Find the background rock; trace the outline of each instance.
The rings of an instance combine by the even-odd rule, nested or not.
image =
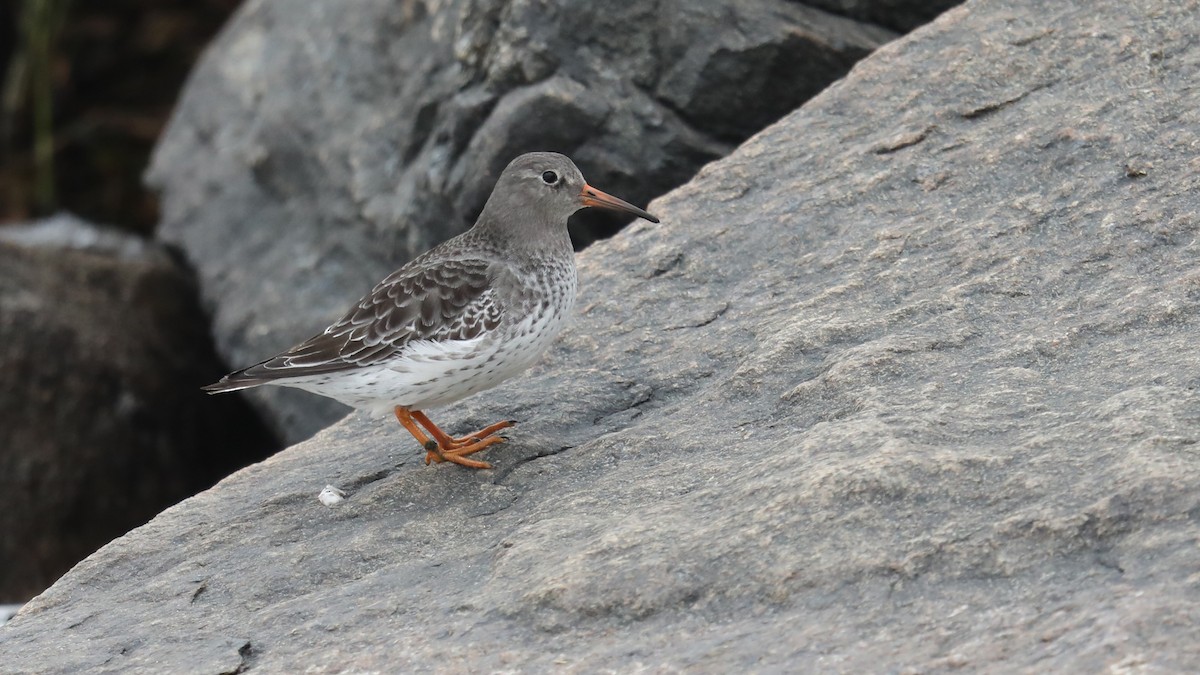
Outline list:
[[[482,473],[420,464],[421,453],[392,421],[353,418],[220,483],[90,557],[0,630],[1,662],[19,671],[269,671],[591,671],[1192,672],[1200,669],[1196,543],[1200,537],[1200,409],[1195,342],[1200,286],[1196,265],[1200,204],[1200,104],[1197,2],[971,2],[859,64],[850,76],[653,205],[662,225],[635,225],[581,253],[581,319],[533,374],[436,416],[457,431],[509,416],[523,420],[509,443],[487,452],[497,470]],[[336,509],[315,500],[327,482],[351,493]]]
[[[933,19],[943,12],[959,3],[955,0],[804,0],[804,4],[837,14],[902,32],[910,31]]]
[[[686,181],[698,168],[812,96],[895,33],[785,0],[628,2],[461,0],[436,4],[374,0],[356,3],[353,12],[329,2],[268,0],[246,3],[199,64],[154,158],[147,180],[162,191],[161,237],[181,246],[201,277],[221,354],[236,367],[260,361],[319,331],[380,279],[416,254],[471,225],[504,164],[527,150],[557,150],[572,155],[592,183],[638,204]],[[290,440],[303,439],[345,413],[344,406],[294,390],[268,389],[251,394],[278,430]],[[617,220],[593,213],[580,223],[583,241],[614,231]]]
[[[205,488],[234,469],[263,457],[276,445],[240,398],[212,401],[196,388],[223,370],[212,348],[191,278],[161,248],[136,238],[64,216],[29,226],[0,228],[0,412],[0,602],[24,600],[45,588],[78,560],[175,502]]]

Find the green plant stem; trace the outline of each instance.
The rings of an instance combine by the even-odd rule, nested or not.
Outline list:
[[[25,0],[25,43],[29,73],[29,90],[32,116],[34,177],[33,184],[35,209],[43,214],[52,212],[57,206],[56,192],[54,118],[54,80],[52,71],[55,45],[66,12],[67,0]]]

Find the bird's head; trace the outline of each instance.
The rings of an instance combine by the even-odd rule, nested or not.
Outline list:
[[[581,173],[571,159],[562,154],[547,152],[535,152],[521,155],[512,161],[502,173],[496,185],[485,211],[491,210],[518,215],[517,220],[530,220],[542,223],[564,225],[571,215],[584,207],[597,207],[630,214],[658,224],[658,219],[649,213],[622,200],[588,185]]]

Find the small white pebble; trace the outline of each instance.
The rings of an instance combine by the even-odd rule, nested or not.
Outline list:
[[[328,507],[332,507],[345,499],[346,493],[343,491],[331,485],[326,485],[324,489],[319,493],[318,498],[321,503]]]

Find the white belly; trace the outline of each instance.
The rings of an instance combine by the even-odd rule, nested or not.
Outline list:
[[[335,399],[350,406],[379,414],[390,413],[396,405],[419,411],[446,405],[495,386],[527,369],[537,361],[565,326],[571,310],[570,302],[567,306],[549,307],[494,335],[485,335],[468,341],[422,342],[411,343],[403,356],[382,365],[305,378],[281,380],[276,384],[303,389]]]

